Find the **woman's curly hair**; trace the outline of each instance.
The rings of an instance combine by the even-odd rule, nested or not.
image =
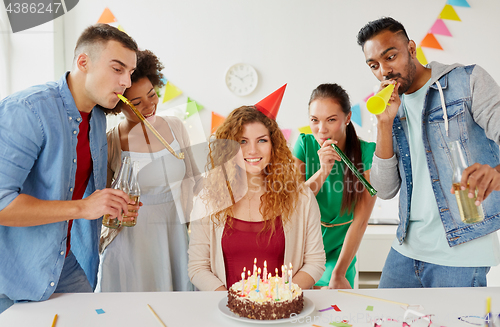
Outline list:
[[[275,229],[274,220],[281,216],[284,226],[289,220],[291,214],[295,209],[301,187],[299,173],[294,164],[292,153],[287,145],[286,140],[277,123],[252,106],[243,106],[232,111],[221,126],[216,130],[215,137],[209,143],[210,148],[209,161],[206,167],[208,172],[206,182],[206,189],[201,199],[211,208],[225,208],[210,215],[213,222],[218,225],[227,223],[231,226],[233,216],[231,194],[233,188],[246,178],[246,172],[237,164],[235,160],[231,160],[240,149],[240,142],[244,125],[256,122],[262,123],[269,131],[272,146],[270,162],[262,172],[264,178],[266,190],[262,196],[259,210],[264,219],[264,226],[262,232]],[[233,140],[229,142],[223,140]],[[221,180],[222,175],[225,180]]]
[[[132,84],[145,77],[147,77],[152,84],[155,88],[156,91],[165,85],[163,80],[164,76],[161,72],[164,67],[157,56],[149,50],[137,51],[137,65],[135,70],[131,76],[131,80]],[[120,101],[113,109],[109,109],[103,108],[103,111],[107,114],[112,114],[116,115],[121,112],[121,108],[122,102]]]

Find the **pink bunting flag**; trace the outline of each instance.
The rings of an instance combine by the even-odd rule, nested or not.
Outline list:
[[[434,24],[431,28],[429,32],[433,34],[443,35],[448,36],[452,36],[449,30],[442,19],[437,19]]]
[[[287,142],[288,142],[291,134],[291,129],[281,129],[282,132]]]

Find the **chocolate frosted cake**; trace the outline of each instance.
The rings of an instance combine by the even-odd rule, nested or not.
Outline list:
[[[299,286],[293,283],[283,282],[282,278],[278,277],[274,277],[264,280],[260,279],[256,276],[251,276],[246,280],[241,281],[232,285],[228,292],[228,302],[227,307],[234,313],[242,317],[260,320],[272,320],[285,318],[289,318],[292,313],[298,314],[302,311],[304,304],[303,292]]]

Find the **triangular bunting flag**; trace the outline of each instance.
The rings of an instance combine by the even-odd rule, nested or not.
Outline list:
[[[448,0],[447,3],[448,4],[453,6],[466,7],[470,7],[470,6],[466,0]]]
[[[461,20],[452,6],[447,4],[448,5],[445,5],[442,11],[438,17],[438,18],[443,19],[459,21],[461,21]]]
[[[112,13],[109,8],[106,7],[100,17],[98,21],[98,23],[108,24],[117,21],[115,17]]]
[[[443,50],[443,49],[433,34],[429,33],[424,37],[420,45],[422,47],[434,48],[435,49]]]
[[[364,98],[364,102],[367,102],[369,98],[370,98],[376,93],[373,92],[368,95],[368,96]]]
[[[120,25],[118,25],[117,28],[119,30],[125,33],[126,33],[122,26]]]
[[[187,99],[186,112],[186,118],[189,117],[194,114],[199,112],[199,111],[203,109],[203,106],[199,105],[196,101],[193,100],[188,97]]]
[[[167,82],[167,83],[165,86],[163,101],[163,103],[173,99],[183,93],[182,92],[182,91],[173,84],[171,82]]]
[[[429,32],[430,33],[435,34],[448,36],[452,36],[450,32],[443,21],[444,20],[438,19],[437,19],[434,24],[431,28]]]
[[[212,111],[211,126],[211,133],[213,134],[222,123],[223,123],[225,119],[226,118]]]
[[[281,129],[282,132],[287,142],[288,142],[289,139],[291,134],[291,129]]]
[[[355,105],[351,107],[351,113],[352,111],[351,117],[351,121],[352,121],[361,127],[362,127],[361,113],[359,104],[355,104]]]
[[[305,126],[298,128],[299,132],[301,133],[308,134],[312,134],[312,131],[309,125],[308,125],[306,126]]]
[[[419,47],[418,46],[416,55],[419,62],[423,65],[427,65],[428,62],[425,56],[421,47]]]

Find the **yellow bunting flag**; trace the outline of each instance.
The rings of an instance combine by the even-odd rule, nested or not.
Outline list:
[[[98,21],[98,23],[109,24],[117,21],[115,17],[108,7],[106,7],[100,17]]]
[[[420,44],[421,47],[433,48],[436,49],[443,50],[443,49],[433,34],[429,33],[424,37],[424,38]]]
[[[217,129],[223,123],[225,119],[223,116],[216,113],[212,111],[211,124],[211,131],[212,135]]]
[[[119,30],[125,33],[126,33],[122,26],[120,25],[118,25],[117,28]]]
[[[200,105],[200,104],[193,100],[188,97],[187,99],[186,114],[186,118],[187,118],[203,109],[204,107]]]
[[[416,51],[417,51],[416,54],[418,61],[423,65],[427,65],[428,62],[425,56],[421,47],[418,47]]]
[[[164,92],[163,103],[173,99],[182,94],[182,91],[173,84],[172,83],[168,81],[165,86]]]
[[[311,130],[310,126],[306,125],[308,126],[304,126],[299,128],[298,129],[300,133],[308,134],[312,134],[312,130]]]
[[[455,10],[452,5],[446,4],[440,14],[438,18],[443,19],[459,21],[461,21]]]

